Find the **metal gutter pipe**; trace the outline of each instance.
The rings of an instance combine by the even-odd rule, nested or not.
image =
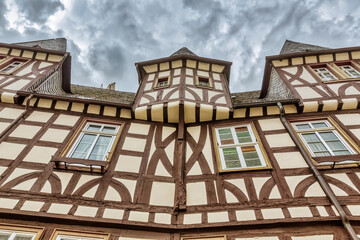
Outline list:
[[[286,120],[285,116],[285,112],[281,102],[276,102],[280,110],[280,117],[281,121],[285,127],[298,148],[299,148],[301,154],[310,168],[314,176],[319,183],[322,188],[332,204],[334,205],[340,216],[343,225],[350,236],[354,240],[360,240],[351,225],[348,217],[332,191],[328,183],[324,179],[314,164],[312,160],[309,156],[307,152],[295,134]]]

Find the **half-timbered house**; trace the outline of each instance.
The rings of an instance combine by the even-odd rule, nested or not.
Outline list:
[[[71,55],[66,50],[65,38],[14,44],[0,43],[0,238],[8,240],[66,240],[71,239],[110,240],[147,239],[178,240],[244,240],[249,239],[272,240],[324,240],[357,239],[360,234],[360,103],[360,47],[332,49],[286,41],[279,55],[266,57],[262,87],[259,91],[231,93],[229,89],[231,62],[201,57],[184,48],[168,57],[136,63],[139,86],[137,93],[115,91],[112,85],[107,89],[71,85]]]

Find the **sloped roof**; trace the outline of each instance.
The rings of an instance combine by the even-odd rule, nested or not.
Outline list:
[[[34,47],[51,50],[66,52],[67,45],[67,41],[66,38],[58,38],[54,39],[50,39],[34,41],[26,42],[14,43],[14,44],[22,46],[30,47]]]
[[[325,47],[314,45],[302,43],[289,40],[286,40],[280,52],[280,54],[286,54],[304,52],[315,51],[322,50],[330,49]]]
[[[132,105],[134,101],[135,97],[135,93],[129,92],[118,91],[100,88],[98,88],[72,84],[71,87],[72,94],[68,94],[64,96],[71,97],[82,98],[102,101],[111,102],[122,104],[127,104]]]
[[[198,56],[195,54],[187,48],[185,47],[182,48],[175,52],[171,55],[170,56],[186,55],[194,56]]]

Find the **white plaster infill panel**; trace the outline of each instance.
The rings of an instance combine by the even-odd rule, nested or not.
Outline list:
[[[253,210],[240,210],[235,212],[236,213],[236,217],[237,221],[247,221],[256,220],[256,218],[255,211]]]
[[[131,211],[130,211],[128,220],[131,221],[144,222],[148,222],[149,214],[148,212]]]
[[[270,208],[268,209],[261,209],[262,215],[263,213],[263,218],[266,219],[279,219],[284,218],[284,216],[283,212],[281,208]]]
[[[95,217],[96,213],[97,213],[98,209],[97,207],[79,206],[78,207],[74,214],[76,216],[93,217]]]
[[[12,119],[16,119],[19,116],[24,112],[24,109],[9,108],[7,107],[3,109],[0,112],[0,118]]]
[[[184,214],[183,223],[183,224],[187,225],[185,224],[198,224],[202,223],[202,214],[200,213],[195,213],[191,214]]]
[[[171,214],[163,213],[156,213],[155,216],[154,221],[155,223],[164,224],[171,224]]]
[[[123,150],[127,150],[139,152],[144,152],[145,147],[146,143],[146,139],[135,138],[131,137],[126,137],[123,146]]]
[[[261,128],[263,131],[276,130],[285,129],[282,123],[279,118],[274,118],[272,119],[267,119],[259,120],[259,125],[260,123]]]
[[[55,120],[54,124],[58,125],[73,126],[74,126],[77,121],[78,121],[79,117],[80,116],[75,116],[63,114],[60,114],[56,120]]]
[[[336,117],[345,125],[358,125],[360,122],[360,114],[356,113],[353,113],[349,114],[337,114]]]
[[[174,204],[175,188],[175,184],[173,183],[157,182],[153,182],[152,187],[150,198],[150,205],[165,206],[173,206]]]
[[[128,133],[139,134],[144,135],[148,135],[149,130],[151,125],[147,124],[131,123],[130,127],[129,128]]]
[[[6,159],[15,160],[17,157],[22,151],[26,146],[25,144],[21,144],[5,142],[1,142],[3,143],[0,143],[0,158]]]
[[[309,208],[310,207],[289,207],[288,209],[292,218],[310,217],[312,217],[313,216]]]
[[[279,238],[275,236],[268,236],[264,237],[256,237],[240,238],[235,238],[235,240],[279,240]]]
[[[40,139],[41,141],[45,141],[61,143],[64,141],[70,131],[69,130],[65,130],[59,129],[49,128]]]
[[[41,128],[40,126],[26,125],[22,124],[17,127],[16,128],[9,136],[12,137],[24,138],[28,139],[32,139]]]
[[[316,235],[306,236],[302,236],[292,237],[292,240],[316,240],[314,239],[319,240],[333,240],[333,235],[331,234],[329,235]]]
[[[21,208],[21,210],[28,211],[32,211],[39,212],[42,207],[44,204],[44,202],[32,201],[25,201],[25,202]]]
[[[138,173],[142,159],[142,157],[133,156],[123,155],[119,155],[118,161],[116,167],[115,166],[115,171],[120,171],[129,172]]]
[[[69,204],[64,204],[52,203],[48,211],[47,212],[47,213],[62,214],[67,214],[73,205]]]
[[[267,135],[265,136],[271,148],[272,147],[280,147],[295,146],[295,145],[293,141],[288,133],[284,133],[282,134],[275,134]]]
[[[112,209],[106,208],[104,211],[103,218],[117,219],[121,220],[123,218],[124,210]]]
[[[0,208],[11,209],[13,209],[15,207],[19,200],[17,199],[1,198],[0,199]]]
[[[34,111],[30,116],[25,119],[27,121],[41,122],[44,123],[46,122],[52,117],[53,113],[37,111]]]
[[[189,183],[186,185],[187,189],[187,205],[203,205],[207,204],[207,196],[205,182],[197,182],[195,183]]]
[[[52,156],[54,155],[57,150],[57,148],[47,147],[38,146],[34,146],[31,150],[26,156],[23,161],[30,162],[44,163],[46,164],[50,161]]]
[[[229,216],[227,211],[223,211],[225,212],[208,212],[207,216],[208,218],[208,223],[226,222],[229,222]]]

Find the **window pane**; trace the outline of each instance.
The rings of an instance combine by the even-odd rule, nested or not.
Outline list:
[[[14,240],[31,240],[33,237],[33,235],[18,234],[16,234],[16,237],[15,235]]]
[[[347,150],[343,151],[332,151],[335,153],[333,154],[337,156],[338,155],[350,155],[351,153]]]
[[[318,153],[314,153],[314,155],[317,157],[330,156],[332,155],[328,152],[316,152]]]
[[[324,143],[319,142],[321,143],[310,143],[309,145],[310,147],[313,152],[324,152],[326,151],[327,153],[327,150],[323,144]]]
[[[226,128],[224,129],[220,129],[218,130],[219,136],[221,143],[221,145],[226,144],[233,144],[234,142],[231,132],[231,129],[230,128]]]
[[[9,233],[0,232],[0,240],[8,240],[10,238],[11,234]]]
[[[94,125],[89,125],[87,129],[89,130],[96,131],[100,131],[101,127],[102,126]]]
[[[241,167],[241,164],[239,160],[239,156],[236,148],[224,148],[223,150],[222,148],[225,161],[226,168],[237,168]]]
[[[319,132],[319,134],[325,141],[338,140],[338,137],[332,132]]]
[[[235,127],[235,132],[236,132],[239,143],[245,143],[252,142],[252,140],[249,131],[248,133],[248,128],[246,127],[237,127],[236,129]]]
[[[240,148],[242,149],[243,156],[245,160],[247,167],[251,167],[262,166],[262,164],[260,160],[259,156],[254,146],[249,146],[251,147],[244,147]]]
[[[343,150],[347,150],[345,146],[339,141],[333,141],[329,142],[326,142],[329,147],[332,151]]]
[[[302,135],[307,143],[316,142],[321,142],[320,140],[315,133],[308,133],[306,134],[302,134]]]
[[[117,127],[114,127],[104,126],[103,130],[101,131],[106,132],[115,132],[116,128]]]
[[[89,157],[89,159],[94,160],[103,160],[112,137],[110,136],[99,136],[99,137]]]
[[[309,124],[296,124],[297,129],[300,130],[307,129],[311,129],[311,128]]]
[[[315,128],[324,128],[328,127],[325,122],[318,122],[316,123],[312,123],[312,126]]]
[[[74,151],[71,157],[76,158],[82,158],[84,159],[89,151],[91,146],[93,143],[96,137],[96,135],[88,134],[84,134],[82,138]]]

